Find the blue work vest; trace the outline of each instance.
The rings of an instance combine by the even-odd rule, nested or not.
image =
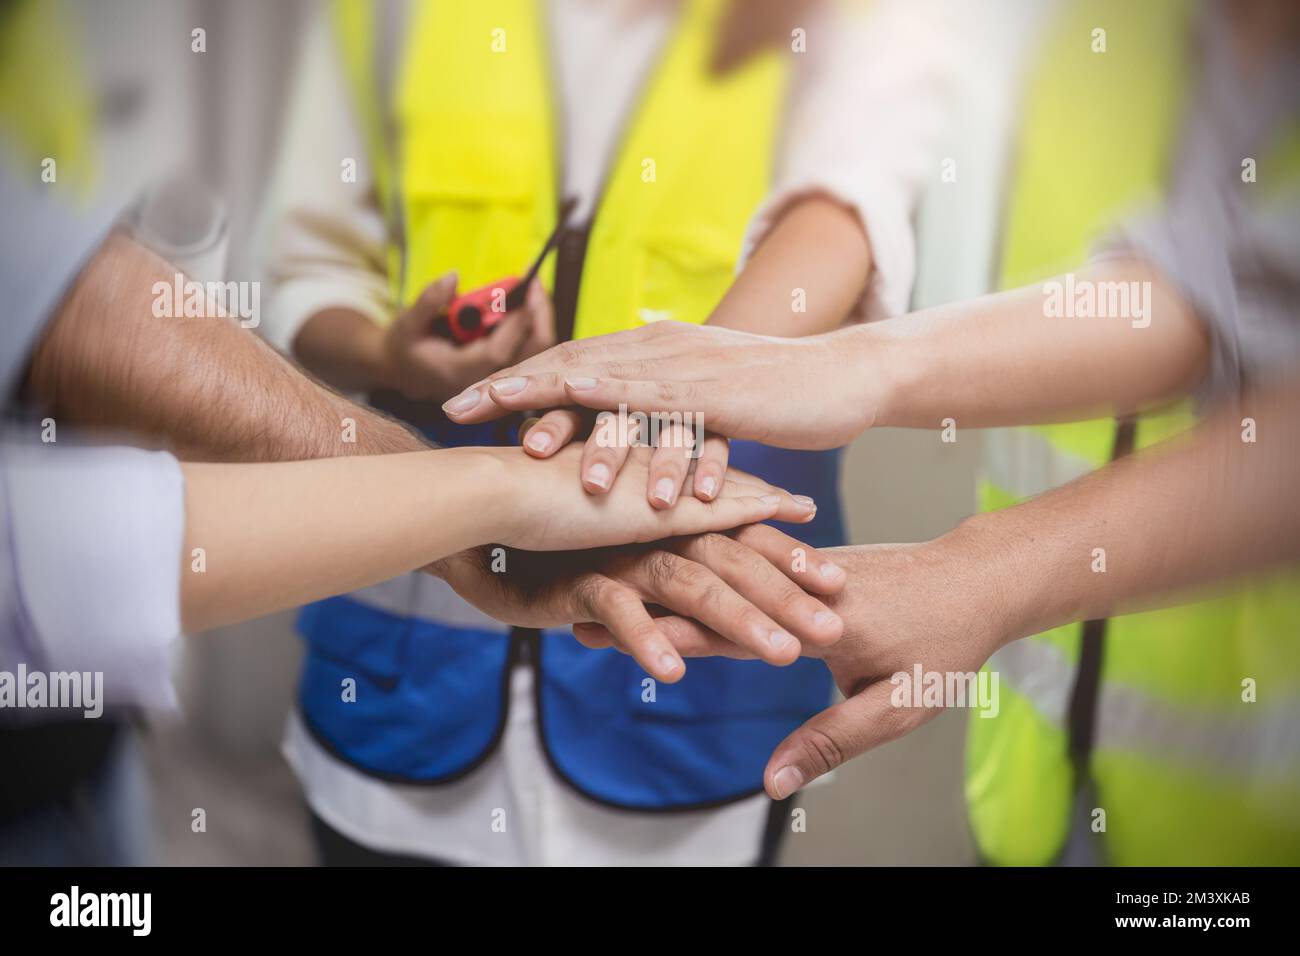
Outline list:
[[[506,625],[477,627],[396,613],[345,595],[306,606],[298,621],[307,649],[300,687],[300,706],[307,726],[321,746],[365,773],[394,782],[439,784],[465,777],[490,756],[505,729],[511,667],[525,657],[536,667],[536,702],[541,743],[555,772],[583,795],[609,805],[636,810],[688,809],[727,803],[761,791],[763,769],[774,747],[801,723],[828,705],[832,689],[831,675],[819,660],[802,659],[787,667],[717,658],[691,659],[680,683],[655,685],[652,702],[643,683],[648,676],[631,657],[614,651],[583,648],[567,629],[512,633]],[[839,451],[799,452],[734,441],[731,464],[818,501],[818,517],[807,526],[776,525],[814,547],[836,546],[845,540],[838,494]],[[499,428],[451,425],[428,432],[440,444],[491,444],[502,437]],[[347,678],[355,680],[355,700],[344,700],[343,685]]]

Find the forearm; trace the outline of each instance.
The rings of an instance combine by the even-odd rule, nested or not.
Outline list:
[[[173,283],[175,268],[120,234],[109,239],[79,277],[35,353],[28,379],[28,394],[62,420],[81,425],[129,431],[147,441],[173,450],[180,458],[225,461],[279,461],[418,449],[424,444],[398,424],[359,407],[309,379],[254,335],[226,318],[158,318],[153,313],[153,283]]]
[[[323,380],[340,389],[359,392],[393,387],[393,377],[385,352],[383,330],[368,317],[349,308],[325,309],[309,318],[295,337],[293,344],[294,356],[304,367]]]
[[[500,458],[469,448],[348,459],[264,464],[185,464],[185,521],[181,576],[182,620],[187,631],[219,626],[373,584],[504,535],[517,489],[509,488]]]
[[[1072,621],[1092,619],[1135,608],[1168,604],[1204,585],[1300,560],[1300,513],[1293,496],[1300,483],[1300,391],[1293,389],[1257,395],[1204,424],[1192,434],[1122,460],[1088,476],[1017,506],[978,516],[936,542],[955,555],[977,555],[991,593],[1002,595],[1014,638]],[[1243,417],[1255,419],[1259,441],[1242,441]]]
[[[976,298],[841,332],[859,359],[854,376],[884,383],[875,425],[937,428],[944,419],[953,418],[960,427],[988,427],[1078,420],[1137,411],[1185,395],[1205,374],[1209,348],[1203,328],[1189,307],[1160,278],[1139,262],[1113,264],[1078,274],[1076,283],[1126,282],[1150,289],[1149,314],[1138,318],[1054,317],[1045,310],[1046,298],[1042,285]]]
[[[870,276],[871,258],[868,239],[855,213],[827,197],[815,196],[799,201],[784,215],[760,245],[708,320],[710,324],[761,334],[800,338],[838,328],[859,300]]]

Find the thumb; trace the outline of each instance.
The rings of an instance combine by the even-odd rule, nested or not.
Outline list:
[[[856,694],[812,717],[777,746],[767,765],[764,775],[765,790],[775,800],[784,799],[814,780],[864,752],[903,734],[918,721],[910,709],[894,707],[890,700],[892,685],[887,681],[877,681]]]
[[[413,335],[425,332],[437,316],[443,312],[455,296],[459,277],[454,270],[442,276],[425,287],[417,299],[402,316],[403,331]]]

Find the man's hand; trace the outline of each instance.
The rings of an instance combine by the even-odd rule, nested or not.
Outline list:
[[[718,638],[774,665],[788,665],[804,651],[827,647],[841,635],[842,620],[814,595],[834,595],[844,586],[845,573],[822,554],[767,526],[750,526],[728,535],[709,534],[660,542],[648,546],[561,553],[507,552],[505,570],[494,574],[486,548],[463,552],[426,569],[449,582],[461,597],[500,620],[517,626],[546,627],[573,625],[576,638],[591,648],[614,646],[631,655],[654,678],[673,683],[686,672],[681,656],[657,625],[648,604],[698,621]]]
[[[860,366],[869,357],[858,344],[859,328],[799,339],[781,339],[716,327],[664,321],[633,330],[563,344],[475,384],[442,406],[453,420],[464,423],[490,420],[514,410],[576,405],[594,409],[694,413],[711,432],[788,448],[821,449],[840,447],[873,423],[885,382]]]
[[[411,307],[400,314],[384,333],[383,349],[386,383],[410,399],[441,401],[503,367],[526,359],[555,344],[553,311],[548,297],[538,280],[530,284],[524,306],[506,315],[490,334],[462,346],[429,334],[435,320],[456,296],[457,276],[451,273],[430,284]]]
[[[853,757],[910,732],[938,714],[940,709],[894,705],[892,675],[903,672],[911,676],[918,664],[924,672],[975,673],[998,647],[1029,632],[1015,594],[1001,587],[1006,563],[965,525],[946,535],[926,544],[861,546],[826,550],[823,555],[848,572],[848,584],[828,602],[844,622],[843,638],[826,648],[805,647],[805,655],[823,657],[845,699],[810,719],[776,747],[764,774],[768,795],[780,800]],[[657,623],[683,656],[715,655],[744,658],[747,650],[693,621],[668,616]]]
[[[960,529],[955,538],[918,545],[881,545],[829,551],[849,572],[850,583],[833,605],[846,622],[845,636],[822,655],[845,699],[810,719],[777,746],[764,773],[765,790],[775,799],[782,799],[853,757],[909,733],[941,712],[939,708],[905,706],[910,700],[897,701],[892,676],[903,671],[911,678],[918,664],[923,672],[976,673],[996,649],[1019,633],[1008,605],[988,572],[985,557],[961,541]]]

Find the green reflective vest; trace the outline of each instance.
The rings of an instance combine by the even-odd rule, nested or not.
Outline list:
[[[1300,585],[1294,575],[1281,575],[1228,595],[1181,607],[1114,618],[1108,622],[1089,772],[1106,830],[1094,833],[1103,860],[1117,865],[1300,863]],[[1091,0],[1069,5],[1049,29],[1028,93],[1008,212],[1000,283],[1005,287],[1027,284],[1078,267],[1098,234],[1138,203],[1158,199],[1171,162],[1190,76],[1190,5],[1182,0]],[[965,791],[974,837],[982,857],[996,864],[1048,864],[1058,858],[1072,827],[1075,781],[1068,745],[1067,712],[1079,656],[1082,626],[1074,623],[999,650],[987,665],[1001,674],[1002,704],[997,718],[970,721]],[[980,498],[984,510],[1002,507],[1093,470],[1109,460],[1116,423],[1106,420],[990,432]],[[1183,406],[1139,419],[1135,445],[1148,446],[1190,426],[1191,414]],[[1283,145],[1260,164],[1260,181],[1278,180],[1295,149]],[[1122,573],[1123,555],[1109,555],[1108,573]],[[1257,702],[1242,700],[1247,679],[1257,685]],[[1105,29],[1105,53],[1093,51],[1096,29]],[[1090,546],[1080,541],[1081,560],[1089,560]]]

